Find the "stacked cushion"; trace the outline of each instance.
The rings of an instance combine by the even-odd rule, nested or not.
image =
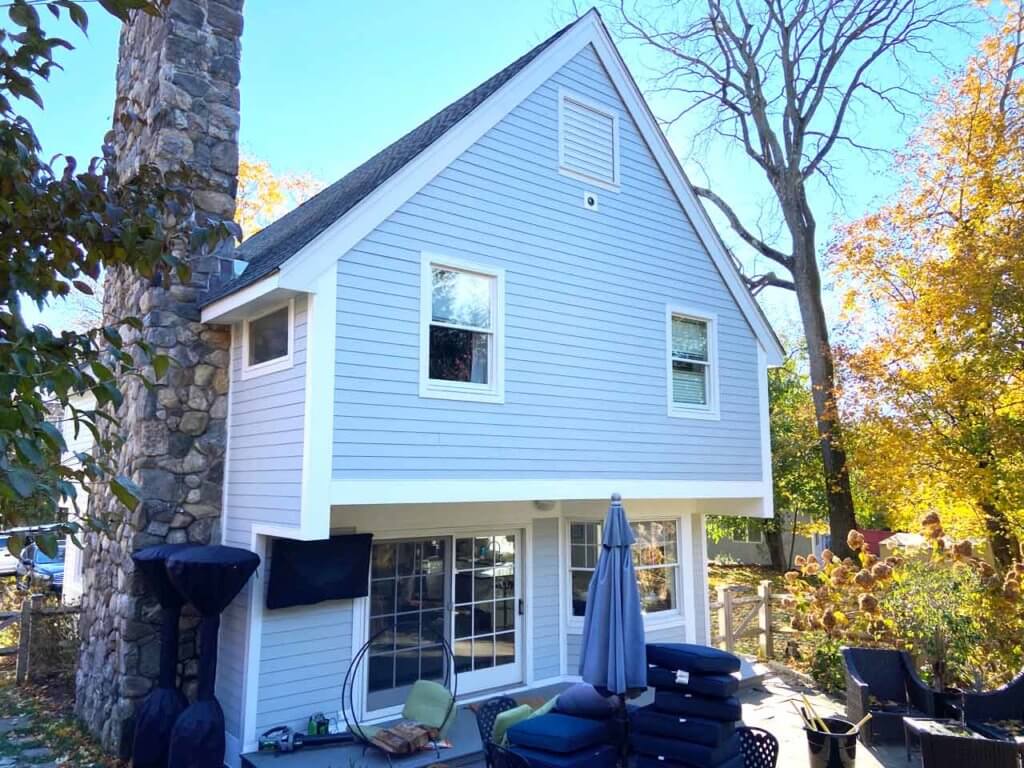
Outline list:
[[[709,647],[687,644],[664,643],[647,645],[648,684],[655,689],[655,703],[634,712],[631,717],[630,746],[637,755],[637,768],[743,768],[739,737],[735,730],[736,722],[741,720],[741,705],[736,697],[740,660],[732,654]]]
[[[512,751],[526,759],[532,768],[615,768],[619,758],[619,750],[613,746],[607,744],[566,754],[562,753],[555,753],[526,747],[516,746],[512,747]],[[657,768],[666,768],[663,764]]]
[[[718,698],[725,698],[737,693],[739,686],[738,676],[731,674],[688,674],[680,677],[677,671],[653,666],[648,668],[647,682],[649,686],[659,690],[668,690],[684,693],[691,693]]]
[[[734,722],[742,719],[741,703],[735,696],[723,699],[686,694],[669,691],[656,690],[654,706],[657,710],[685,716],[697,717],[728,722]]]
[[[509,728],[507,735],[511,750],[523,757],[535,768],[614,768],[620,753],[616,743],[621,742],[621,718],[614,717],[621,707],[617,698],[606,698],[597,693],[592,686],[580,684],[571,687],[558,696],[553,711],[521,721]]]
[[[510,727],[507,733],[509,739],[514,745],[564,754],[604,744],[607,740],[608,728],[604,722],[556,713],[550,713],[543,716],[523,720]]]

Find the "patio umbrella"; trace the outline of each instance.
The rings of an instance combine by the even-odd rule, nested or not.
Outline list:
[[[640,695],[646,688],[647,668],[645,638],[639,593],[632,558],[631,546],[635,540],[618,493],[613,495],[604,526],[600,557],[589,585],[579,665],[579,673],[583,680],[606,694]]]

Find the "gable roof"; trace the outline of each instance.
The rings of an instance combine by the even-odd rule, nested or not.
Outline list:
[[[781,365],[786,354],[759,304],[754,299],[619,52],[596,9],[592,9],[498,73],[332,185],[248,240],[235,251],[238,258],[250,261],[244,272],[207,297],[203,304],[203,322],[217,322],[243,311],[250,303],[284,291],[308,291],[330,266],[461,154],[586,45],[592,45],[622,101],[728,289],[764,351],[768,365]]]
[[[241,244],[232,254],[233,258],[246,261],[248,265],[242,273],[212,292],[204,300],[204,305],[237,291],[271,273],[430,146],[514,76],[575,24],[578,20],[563,28],[508,66],[406,134],[337,181],[277,220]]]

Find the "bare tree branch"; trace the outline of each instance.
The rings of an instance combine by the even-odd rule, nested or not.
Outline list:
[[[694,187],[694,191],[701,197],[710,201],[725,215],[732,228],[740,238],[763,255],[788,269],[792,269],[792,257],[772,247],[751,233],[742,223],[739,217],[732,208],[718,195],[709,189],[701,187]]]

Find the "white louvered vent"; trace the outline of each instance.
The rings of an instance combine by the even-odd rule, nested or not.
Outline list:
[[[618,159],[618,128],[616,116],[597,105],[570,94],[562,93],[560,97],[560,167],[563,172],[613,186],[619,184]]]

